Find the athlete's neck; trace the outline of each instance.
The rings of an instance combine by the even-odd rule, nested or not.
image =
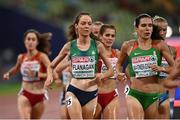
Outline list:
[[[106,51],[111,51],[112,48],[110,46],[106,47],[108,46],[105,46]]]
[[[110,47],[105,47],[105,55],[108,57],[110,57],[112,53],[111,49],[112,51],[112,48]]]
[[[34,49],[36,50],[28,50],[27,53],[28,56],[33,56],[37,54],[38,52],[38,50]]]
[[[151,48],[152,46],[152,39],[146,39],[146,40],[139,38],[137,42],[138,42],[139,49],[140,48],[146,50]]]
[[[90,37],[79,37],[77,40],[77,46],[80,50],[85,51],[89,49],[90,45]]]
[[[90,37],[88,36],[79,36],[79,38],[77,40],[77,44],[81,45],[85,45],[90,43]]]

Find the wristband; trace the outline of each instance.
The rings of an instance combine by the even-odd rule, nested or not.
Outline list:
[[[35,77],[38,77],[38,72],[35,72]]]

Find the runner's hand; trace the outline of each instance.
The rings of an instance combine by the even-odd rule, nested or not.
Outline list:
[[[3,77],[4,80],[9,80],[10,76],[8,71],[7,73],[4,74]]]
[[[37,73],[38,72],[33,70],[29,68],[28,68],[27,73],[29,77],[38,77]]]
[[[52,85],[53,81],[53,77],[48,76],[44,84],[44,88],[47,89],[52,89],[51,83]]]
[[[61,87],[62,82],[63,81],[59,79],[55,79],[54,81],[57,87]]]
[[[127,77],[125,73],[118,73],[117,76],[118,80],[124,82],[124,84],[127,80]]]
[[[97,73],[95,77],[96,78],[94,78],[89,82],[89,86],[91,86],[95,84],[100,85],[101,84],[101,80],[103,76],[102,75],[104,74],[100,73]]]
[[[101,81],[103,77],[103,73],[97,73],[95,78],[96,80],[96,82],[99,86],[101,83]]]
[[[157,72],[163,72],[164,68],[165,67],[161,67],[155,64],[151,65],[148,66],[154,71]]]

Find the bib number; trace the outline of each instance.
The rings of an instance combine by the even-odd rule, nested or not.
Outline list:
[[[72,97],[71,96],[66,99],[66,103],[67,107],[70,107],[72,104]]]
[[[130,90],[129,86],[127,85],[126,84],[124,91],[124,92],[127,96]]]

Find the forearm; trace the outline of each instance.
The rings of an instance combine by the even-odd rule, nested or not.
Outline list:
[[[123,71],[123,67],[121,65],[118,67],[116,67],[117,75],[117,79],[120,81],[126,82],[127,78],[126,73],[122,73]],[[130,76],[128,76],[128,79],[130,79]],[[129,68],[128,67],[128,69],[129,69]],[[128,73],[128,75],[129,75],[129,74]]]
[[[47,73],[38,72],[37,75],[39,78],[45,78],[43,79],[47,78]]]
[[[60,79],[58,72],[57,73],[56,68],[53,72],[53,76],[54,80],[56,80]]]
[[[178,71],[179,70],[174,70],[171,72],[170,73],[167,78],[168,79],[173,80],[177,78],[180,74]]]
[[[117,64],[116,67],[117,74],[118,73],[122,73],[123,71],[123,67],[122,66]]]
[[[48,77],[52,78],[53,76],[53,71],[54,69],[52,65],[50,64],[47,68],[47,77]]]
[[[15,75],[18,71],[19,70],[14,67],[12,68],[6,73],[10,74],[8,75],[11,76]]]
[[[180,86],[180,81],[178,80],[169,79],[165,79],[163,82],[163,85],[167,88],[175,88]]]

